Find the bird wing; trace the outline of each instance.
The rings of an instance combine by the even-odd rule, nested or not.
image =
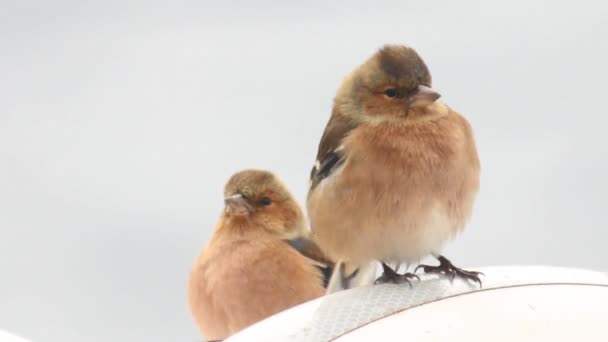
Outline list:
[[[334,109],[334,111],[324,131],[318,149],[317,159],[311,171],[310,180],[309,195],[319,183],[330,175],[340,166],[344,163],[345,158],[341,149],[343,140],[351,131],[357,127],[357,124]]]
[[[302,237],[291,239],[286,241],[290,246],[296,250],[302,255],[312,260],[322,273],[324,286],[326,288],[327,286],[334,268],[334,262],[329,259],[325,255],[314,241],[308,238]]]

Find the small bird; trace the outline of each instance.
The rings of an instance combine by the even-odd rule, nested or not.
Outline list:
[[[309,234],[302,211],[285,186],[271,172],[260,170],[244,170],[233,175],[224,187],[225,208],[209,242],[196,259],[189,278],[188,299],[191,313],[202,334],[209,340],[221,340],[260,320],[291,307],[324,295],[325,289],[333,263],[326,258],[314,242],[308,238]]]
[[[332,278],[329,287],[333,288],[334,278],[347,285],[361,267],[376,260],[382,262],[383,274],[376,282],[402,283],[418,277],[411,273],[399,274],[386,264],[393,263],[410,265],[431,254],[441,262],[439,266],[419,265],[427,273],[443,273],[452,278],[458,276],[481,283],[478,272],[462,270],[439,254],[444,243],[462,230],[471,213],[479,185],[480,166],[471,126],[465,118],[439,100],[440,94],[431,87],[431,75],[425,63],[414,49],[399,45],[386,45],[344,79],[336,94],[331,116],[320,141],[317,158],[311,173],[307,205],[312,231],[319,246],[336,263],[340,276]]]

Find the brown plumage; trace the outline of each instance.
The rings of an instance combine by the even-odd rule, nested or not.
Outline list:
[[[319,145],[317,160],[312,171],[307,204],[313,232],[320,247],[334,260],[341,260],[345,266],[343,278],[360,267],[376,260],[386,263],[390,262],[411,264],[430,254],[440,257],[441,267],[424,266],[426,272],[440,272],[476,280],[478,273],[465,271],[455,267],[439,254],[444,243],[462,230],[472,211],[474,199],[479,187],[479,162],[471,127],[465,118],[438,100],[439,94],[431,88],[431,77],[427,67],[417,53],[409,47],[389,45],[383,48],[345,78],[337,93],[332,114]],[[398,275],[385,267],[385,273],[379,281],[402,282],[413,275]]]
[[[256,322],[288,308],[323,295],[325,291],[324,284],[324,269],[333,265],[307,237],[308,233],[301,210],[284,185],[270,172],[258,170],[245,170],[233,175],[225,186],[225,196],[226,208],[215,228],[212,238],[195,261],[189,280],[188,299],[192,315],[202,334],[209,340],[223,339]]]

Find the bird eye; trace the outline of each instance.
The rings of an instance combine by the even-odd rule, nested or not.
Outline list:
[[[384,89],[384,94],[389,97],[392,98],[396,97],[397,95],[397,90],[393,88],[389,88],[385,90]]]
[[[259,200],[259,204],[263,206],[267,206],[271,204],[272,202],[270,198],[268,197],[263,197]]]

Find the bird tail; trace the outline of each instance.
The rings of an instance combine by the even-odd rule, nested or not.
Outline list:
[[[373,284],[376,274],[376,264],[372,262],[364,265],[353,265],[341,260],[336,265],[328,284],[326,294],[331,294],[339,291],[357,287],[369,285]]]

